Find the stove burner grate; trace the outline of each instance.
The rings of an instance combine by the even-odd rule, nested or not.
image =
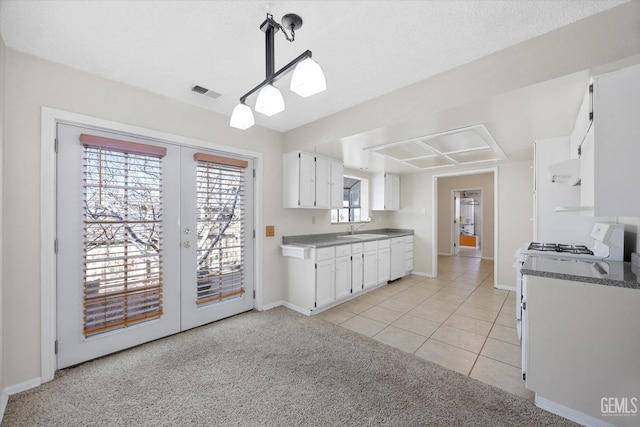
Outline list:
[[[527,249],[536,251],[551,252],[566,253],[584,255],[594,255],[593,251],[592,251],[584,245],[569,245],[565,244],[545,243],[532,242]]]

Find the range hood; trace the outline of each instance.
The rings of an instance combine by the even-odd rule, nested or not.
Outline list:
[[[551,182],[565,184],[572,186],[580,185],[581,181],[580,176],[580,163],[579,159],[572,159],[557,163],[550,166],[549,167]]]

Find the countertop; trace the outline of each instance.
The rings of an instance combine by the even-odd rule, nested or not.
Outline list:
[[[596,284],[636,289],[640,289],[640,270],[638,266],[629,262],[574,259],[564,259],[549,257],[529,256],[521,269],[522,274]]]
[[[356,235],[361,234],[367,235],[372,234],[377,234],[381,236],[358,239],[338,238],[349,233],[344,232],[340,233],[315,234],[291,236],[283,236],[282,241],[283,245],[291,245],[316,248],[343,245],[368,241],[378,240],[405,236],[414,234],[413,229],[394,229],[384,228],[386,229],[364,230],[355,233]]]

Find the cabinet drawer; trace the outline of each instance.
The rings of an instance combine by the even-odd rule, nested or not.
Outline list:
[[[409,245],[413,245],[413,236],[411,235],[407,236],[404,236],[403,239],[405,243]]]
[[[359,254],[363,252],[363,243],[356,243],[351,245],[351,253],[354,254]]]
[[[378,241],[370,241],[368,242],[363,242],[363,250],[366,251],[364,252],[377,250],[378,246]]]
[[[378,248],[389,248],[390,246],[390,239],[385,239],[383,240],[379,240],[378,243]]]
[[[328,247],[326,248],[320,248],[316,249],[316,261],[322,261],[331,259],[335,257],[335,248],[333,247]]]
[[[335,256],[338,257],[344,256],[351,255],[351,245],[346,244],[348,245],[340,245],[335,247]]]

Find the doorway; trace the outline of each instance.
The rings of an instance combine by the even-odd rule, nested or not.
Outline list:
[[[482,188],[478,189],[460,189],[452,190],[452,200],[454,207],[452,242],[453,253],[454,255],[479,258],[482,257],[483,212],[482,207]]]
[[[58,357],[57,370],[72,365],[252,309],[254,293],[254,241],[246,232],[253,229],[253,159],[133,135],[68,124],[57,124],[58,150],[56,163],[57,225],[56,288]]]
[[[458,191],[462,197],[462,190],[482,190],[482,199],[478,208],[482,208],[482,225],[479,251],[481,259],[494,261],[494,286],[497,282],[497,272],[499,268],[499,259],[493,257],[497,250],[497,231],[498,213],[497,209],[498,191],[498,167],[437,174],[432,175],[432,188],[433,204],[435,213],[432,223],[432,233],[434,237],[432,243],[432,275],[437,278],[438,272],[438,258],[455,254],[454,245],[454,225],[453,221],[455,213],[454,191]]]

